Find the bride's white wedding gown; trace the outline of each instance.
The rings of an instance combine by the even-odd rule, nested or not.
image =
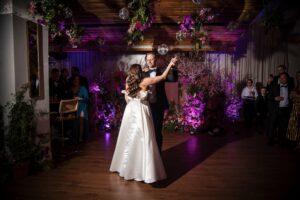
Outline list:
[[[166,175],[163,163],[156,143],[154,127],[152,119],[152,116],[149,104],[147,100],[147,91],[140,91],[138,97],[134,98],[130,98],[125,109],[121,125],[115,150],[110,168],[110,172],[118,172],[120,176],[127,180],[143,181],[146,183],[152,183],[166,178]]]

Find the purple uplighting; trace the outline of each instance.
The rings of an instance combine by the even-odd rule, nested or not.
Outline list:
[[[105,135],[105,144],[108,145],[110,144],[111,133],[107,132],[103,135]]]

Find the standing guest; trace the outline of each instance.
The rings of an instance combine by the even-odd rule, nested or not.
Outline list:
[[[289,98],[289,94],[291,90],[290,88],[291,88],[288,84],[288,74],[286,73],[282,73],[279,77],[280,84],[273,84],[268,95],[268,107],[270,116],[269,119],[268,137],[269,139],[268,144],[273,146],[275,134],[275,131],[278,127],[278,142],[282,144],[286,141],[283,140],[286,138],[286,133],[292,104]]]
[[[68,83],[69,72],[67,68],[62,68],[61,71],[60,78],[60,82],[63,84],[67,85]]]
[[[268,78],[267,85],[266,87],[267,91],[270,91],[271,85],[274,79],[274,78],[273,74],[270,74]]]
[[[242,98],[244,102],[243,106],[246,125],[247,127],[251,127],[252,125],[253,120],[255,112],[254,113],[255,107],[255,101],[258,95],[256,88],[253,85],[253,81],[252,79],[248,79],[247,81],[247,85],[242,91],[241,98]]]
[[[300,71],[298,71],[296,75],[297,86],[295,88],[290,94],[290,97],[293,102],[293,107],[290,118],[287,131],[287,139],[289,139],[291,141],[300,142]],[[300,145],[299,146],[298,144],[297,149],[300,149]]]
[[[291,77],[289,75],[286,70],[286,66],[284,65],[280,65],[277,67],[278,75],[274,77],[272,84],[280,84],[280,82],[279,78],[280,74],[285,73],[286,73],[288,81],[289,89],[292,90],[294,89],[294,79]]]
[[[57,68],[53,68],[51,71],[51,75],[49,79],[49,90],[50,102],[51,100],[53,101],[58,99],[59,89],[59,70]]]
[[[69,71],[65,68],[63,68],[62,70],[61,68],[61,73],[59,81],[60,85],[60,99],[70,99],[70,87],[68,79],[69,75]]]
[[[264,130],[266,121],[268,110],[267,91],[266,87],[262,87],[258,96],[256,100],[256,109],[257,121],[260,135]]]
[[[88,108],[89,96],[88,92],[84,86],[81,86],[80,80],[80,76],[78,75],[74,75],[72,84],[73,83],[71,87],[71,91],[73,95],[74,98],[79,100],[78,111],[79,120],[80,124],[79,123],[80,128],[79,129],[80,133],[79,138],[79,142],[82,142],[83,140],[87,140],[89,135],[88,134]]]
[[[59,104],[59,93],[60,89],[59,78],[59,70],[57,68],[53,68],[51,71],[51,75],[49,79],[49,87],[50,105],[50,111],[58,112]]]
[[[81,85],[85,87],[88,92],[89,92],[89,84],[87,78],[81,75],[80,76],[80,71],[78,67],[77,66],[73,66],[71,69],[71,78],[69,80],[70,85],[72,85],[73,79],[75,76],[79,76],[80,78]]]

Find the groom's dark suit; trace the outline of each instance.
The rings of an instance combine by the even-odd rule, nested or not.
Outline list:
[[[162,142],[163,138],[162,133],[163,123],[164,111],[169,108],[169,105],[165,90],[165,81],[170,82],[176,82],[177,80],[177,73],[176,69],[172,69],[169,73],[166,80],[158,83],[152,86],[152,95],[150,92],[149,96],[149,100],[152,114],[156,137],[157,144],[160,152],[161,152],[162,148]],[[155,71],[157,77],[163,73],[164,69],[157,67]],[[150,77],[151,72],[155,70],[150,70],[146,72],[144,72],[144,77]]]

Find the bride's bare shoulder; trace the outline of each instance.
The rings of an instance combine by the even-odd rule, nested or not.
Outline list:
[[[150,78],[143,78],[139,85],[142,90],[147,90],[147,83],[148,81],[146,80]]]

